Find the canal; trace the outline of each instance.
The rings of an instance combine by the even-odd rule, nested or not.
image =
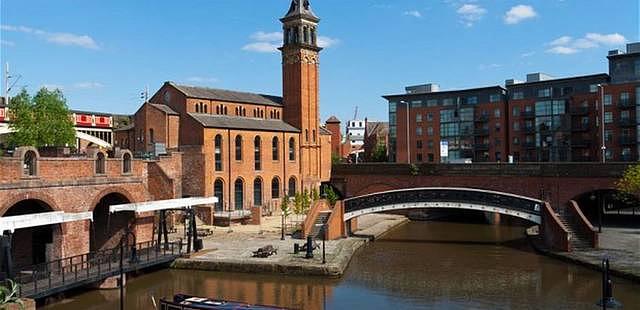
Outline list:
[[[222,273],[176,270],[164,270],[144,275],[129,281],[126,290],[126,305],[128,309],[153,309],[152,297],[172,296],[176,292],[292,307],[300,309],[599,309],[594,305],[600,296],[600,273],[535,254],[528,247],[523,237],[523,227],[518,227],[438,222],[410,222],[362,249],[353,259],[344,278],[335,280],[267,275]],[[46,307],[48,309],[118,309],[120,295],[116,291],[92,291],[73,296]],[[640,309],[640,285],[614,277],[614,296],[625,305],[625,309]]]

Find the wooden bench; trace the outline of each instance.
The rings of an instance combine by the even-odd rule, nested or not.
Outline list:
[[[266,246],[258,249],[258,250],[253,252],[253,256],[251,257],[263,258],[267,258],[272,255],[277,254],[277,249],[275,249],[272,245],[268,245]]]

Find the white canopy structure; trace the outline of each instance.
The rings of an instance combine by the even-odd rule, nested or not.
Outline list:
[[[0,232],[9,231],[13,232],[17,229],[35,227],[68,222],[87,220],[93,221],[93,212],[70,213],[66,213],[62,211],[55,211],[53,212],[46,212],[4,217],[0,217]]]
[[[165,200],[126,204],[112,205],[108,208],[110,213],[129,211],[137,213],[149,212],[154,211],[171,210],[189,208],[193,206],[209,204],[214,204],[219,201],[217,197],[194,197],[190,198],[186,198]]]
[[[91,142],[102,147],[110,149],[112,146],[111,144],[101,139],[83,132],[79,131],[77,128],[75,134],[77,138]],[[14,132],[14,130],[5,125],[0,124],[0,135]]]

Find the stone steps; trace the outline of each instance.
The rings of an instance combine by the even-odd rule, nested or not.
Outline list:
[[[318,214],[318,216],[315,222],[314,221],[314,226],[312,231],[310,235],[315,239],[322,238],[322,233],[321,235],[323,225],[328,221],[330,214],[331,216],[331,211],[323,211]]]
[[[563,209],[559,210],[556,210],[556,214],[560,220],[567,229],[571,237],[569,241],[572,249],[589,249],[593,248],[591,243],[589,240],[589,236],[581,232],[579,228],[575,225],[575,221],[572,215],[568,213]]]

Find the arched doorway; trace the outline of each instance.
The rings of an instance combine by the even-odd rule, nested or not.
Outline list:
[[[11,244],[14,266],[19,268],[57,259],[60,258],[60,251],[62,240],[61,228],[59,224],[18,229],[14,231]],[[23,215],[55,211],[48,204],[40,200],[32,199],[28,199],[19,202],[10,207],[2,217]]]
[[[243,210],[244,208],[244,183],[242,179],[238,178],[235,182],[234,191],[235,195],[234,196],[235,210]]]
[[[635,197],[631,195],[626,195],[614,189],[602,189],[586,192],[574,198],[583,213],[594,226],[607,225],[621,225],[625,226],[629,224],[635,224],[640,218],[640,201]]]
[[[218,212],[224,211],[224,184],[222,179],[217,179],[214,183],[214,196],[218,198],[218,203],[215,204],[215,211],[220,211]]]
[[[131,203],[124,195],[117,193],[111,193],[104,196],[95,207],[93,211],[93,219],[90,242],[90,251],[95,251],[116,248],[119,244],[120,240],[125,233],[127,229],[132,229],[132,225],[134,224],[135,216],[133,212],[125,212],[109,213],[109,206],[113,205]]]

